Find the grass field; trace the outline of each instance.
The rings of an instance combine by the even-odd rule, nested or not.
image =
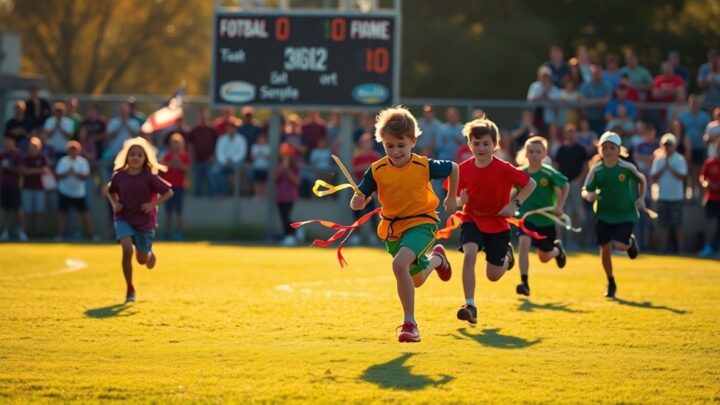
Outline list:
[[[513,291],[520,277],[515,269],[495,284],[481,278],[478,284],[479,324],[474,328],[455,319],[456,309],[463,303],[460,276],[461,253],[450,253],[455,272],[452,281],[443,284],[435,275],[417,292],[417,315],[423,341],[418,344],[398,344],[394,332],[403,319],[387,254],[379,249],[349,248],[344,251],[351,267],[339,269],[333,249],[244,247],[195,243],[157,244],[158,267],[152,271],[136,266],[137,303],[123,306],[124,285],[119,264],[120,248],[114,245],[3,244],[0,253],[0,402],[80,401],[187,402],[286,402],[541,403],[719,403],[720,399],[720,262],[645,255],[634,261],[615,256],[619,300],[607,300],[602,296],[605,281],[597,255],[571,255],[565,270],[531,260],[531,298],[522,300]]]

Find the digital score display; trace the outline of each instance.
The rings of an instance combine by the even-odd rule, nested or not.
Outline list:
[[[214,26],[213,82],[211,91],[213,103],[217,105],[249,105],[265,107],[365,108],[390,106],[396,102],[397,60],[395,56],[397,23],[394,16],[280,15],[218,13]]]

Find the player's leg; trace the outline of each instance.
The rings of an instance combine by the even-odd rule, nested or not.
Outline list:
[[[410,249],[406,247],[400,247],[394,257],[392,264],[393,272],[395,276],[398,295],[403,309],[404,319],[401,331],[398,336],[399,342],[419,342],[420,338],[414,314],[414,309],[415,287],[409,271],[411,265],[416,259],[416,254]]]
[[[521,234],[518,239],[518,260],[521,278],[521,284],[516,286],[516,293],[527,296],[530,296],[530,291],[528,279],[529,267],[529,252],[531,245],[531,237],[523,234]]]
[[[132,276],[133,271],[132,267],[133,245],[132,236],[125,236],[118,239],[122,249],[122,267],[123,273],[126,283],[127,290],[126,295],[126,302],[135,302],[135,290],[133,285]]]
[[[504,274],[514,266],[514,256],[512,246],[510,243],[510,235],[509,230],[503,232],[491,234],[485,234],[486,270],[486,275],[489,280],[494,282],[499,280]]]
[[[409,229],[405,231],[400,241],[400,246],[408,248],[416,254],[416,260],[410,265],[410,272],[415,287],[420,287],[429,277],[433,270],[437,270],[438,276],[444,281],[448,281],[451,276],[451,269],[443,247],[439,244],[433,247],[429,255],[425,254],[435,242],[435,233],[438,227],[433,224],[422,224]]]
[[[139,264],[146,265],[148,269],[154,268],[156,264],[157,258],[156,254],[152,250],[152,244],[154,240],[155,230],[143,231],[135,230],[135,234],[134,241],[136,249],[136,258]]]

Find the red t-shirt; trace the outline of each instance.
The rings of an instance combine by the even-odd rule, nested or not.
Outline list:
[[[358,184],[363,178],[365,171],[369,168],[371,164],[380,159],[379,153],[375,151],[368,152],[370,153],[356,155],[351,162],[352,166],[350,167],[361,166],[365,168],[362,170],[352,172],[354,179]]]
[[[479,230],[486,233],[497,233],[509,230],[509,225],[505,218],[497,215],[502,208],[509,203],[511,190],[515,186],[521,188],[527,184],[530,178],[528,174],[503,160],[493,156],[491,163],[483,168],[478,168],[473,157],[459,164],[459,173],[458,196],[463,189],[467,190],[469,200],[464,209],[468,217],[464,222],[473,221]]]
[[[667,77],[666,75],[658,75],[654,80],[652,86],[653,89],[668,89],[683,88],[685,87],[685,83],[681,76],[675,75],[671,77]],[[669,96],[664,98],[659,98],[653,97],[653,100],[659,102],[675,102],[675,96]]]
[[[37,156],[26,155],[24,158],[24,164],[25,168],[32,169],[42,168],[48,166],[48,162],[46,157],[42,154],[38,154]],[[42,182],[42,174],[31,174],[29,175],[24,175],[23,188],[29,190],[44,190]]]
[[[716,157],[712,158],[708,158],[704,163],[701,170],[701,175],[710,183],[705,193],[705,201],[720,201],[720,157]]]
[[[110,182],[109,189],[110,193],[119,195],[119,202],[123,207],[121,211],[114,213],[114,220],[121,220],[126,222],[138,231],[147,231],[157,228],[157,214],[156,209],[146,214],[141,208],[142,204],[158,200],[158,194],[164,194],[171,189],[170,184],[158,176],[145,170],[136,175],[132,175],[124,171],[118,171],[114,173]]]
[[[169,151],[163,156],[162,163],[168,167],[168,171],[160,175],[166,180],[166,181],[170,183],[173,188],[186,188],[186,172],[179,169],[170,167],[169,163],[172,161],[175,154]],[[182,163],[188,165],[190,164],[190,160],[189,155],[185,152],[180,152],[179,157]]]

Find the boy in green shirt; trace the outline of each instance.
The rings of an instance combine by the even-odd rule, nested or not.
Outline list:
[[[614,298],[617,288],[613,275],[612,258],[613,241],[615,250],[626,251],[630,259],[635,259],[639,253],[638,244],[632,232],[634,224],[639,218],[639,209],[645,209],[645,202],[646,178],[638,170],[635,165],[619,158],[625,152],[621,146],[621,139],[618,134],[611,132],[604,132],[599,141],[599,149],[601,160],[592,167],[587,176],[582,191],[583,198],[590,202],[594,202],[594,210],[596,218],[597,243],[601,248],[601,260],[608,279],[608,288],[605,297]]]
[[[567,178],[552,167],[542,163],[547,155],[547,141],[539,136],[533,136],[526,141],[523,152],[525,156],[522,169],[536,182],[537,186],[518,211],[521,216],[528,212],[549,207],[554,207],[553,214],[558,217],[562,215],[569,188]],[[531,245],[538,249],[538,258],[543,264],[555,258],[559,268],[563,268],[566,263],[566,257],[565,250],[561,241],[557,239],[555,224],[551,219],[539,214],[530,214],[525,219],[525,225],[528,230],[534,231],[546,238],[536,239],[525,233],[522,229],[518,227],[518,236],[519,264],[522,282],[516,288],[516,294],[530,296],[530,290],[528,281],[529,261],[529,252]]]

